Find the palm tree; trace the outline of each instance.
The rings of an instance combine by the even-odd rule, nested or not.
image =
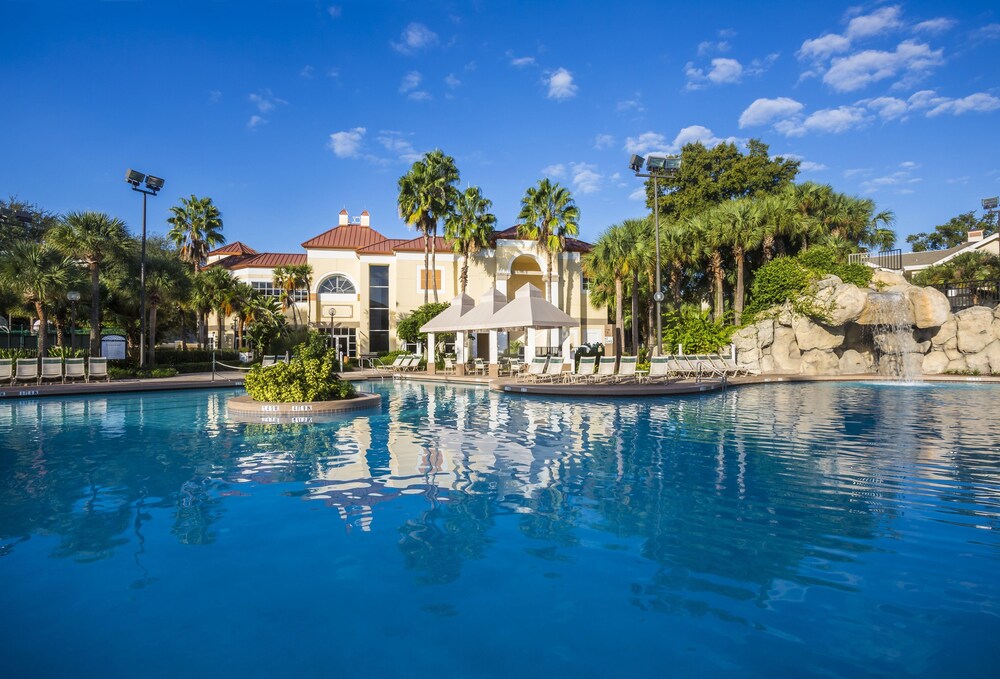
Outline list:
[[[469,187],[464,192],[459,194],[455,204],[454,212],[445,219],[445,236],[452,241],[453,252],[462,256],[463,261],[460,277],[461,294],[466,292],[468,277],[469,257],[487,246],[497,219],[490,211],[493,202],[483,197],[479,187]]]
[[[186,282],[185,276],[186,270],[179,269],[184,265],[175,257],[155,256],[149,259],[146,281],[147,289],[148,323],[149,332],[147,354],[150,366],[156,366],[155,350],[157,331],[158,313],[161,306],[169,302],[177,300],[181,294]]]
[[[624,252],[623,267],[623,273],[630,276],[632,353],[637,353],[639,345],[639,276],[641,272],[648,271],[652,268],[655,277],[655,247],[652,243],[652,232],[649,219],[625,219],[621,225]]]
[[[173,216],[166,221],[172,226],[167,237],[179,248],[182,259],[191,263],[196,273],[200,271],[208,252],[213,248],[226,242],[225,236],[221,233],[223,222],[221,213],[210,197],[198,198],[193,193],[189,199],[180,198],[181,205],[169,208]],[[203,313],[198,317],[199,336],[207,339],[207,316]]]
[[[767,215],[758,200],[744,198],[722,204],[713,211],[710,219],[717,220],[722,236],[731,249],[736,266],[736,287],[734,295],[734,324],[740,325],[745,299],[744,283],[746,254],[750,251],[759,248],[763,239],[763,224]]]
[[[423,234],[425,255],[424,282],[424,304],[428,302],[428,289],[433,285],[434,301],[438,301],[437,286],[435,282],[437,224],[439,220],[445,219],[453,212],[458,192],[455,186],[459,179],[459,173],[453,158],[436,149],[413,163],[409,172],[398,180],[398,206],[400,215],[408,225],[414,226]]]
[[[272,270],[273,285],[280,290],[279,301],[284,312],[291,308],[293,321],[296,326],[299,325],[296,305],[294,301],[296,288],[294,277],[287,266],[278,266]]]
[[[39,321],[38,354],[41,358],[47,355],[48,345],[48,308],[51,303],[61,298],[77,271],[77,266],[73,259],[64,255],[48,245],[27,241],[12,243],[7,252],[0,255],[0,285],[17,295],[23,303],[33,306]]]
[[[234,292],[237,281],[229,270],[218,266],[212,266],[200,272],[205,303],[215,310],[217,317],[217,348],[221,349],[224,336],[225,322],[227,316],[233,313]]]
[[[578,229],[579,211],[568,189],[546,178],[539,181],[537,187],[529,187],[521,201],[521,208],[518,218],[520,222],[517,228],[518,236],[523,239],[536,241],[539,247],[546,255],[546,274],[551,288],[553,254],[560,252],[565,248],[565,237],[577,235]],[[551,302],[552,298],[551,291],[547,289],[544,297]]]
[[[591,251],[584,256],[583,265],[588,277],[603,282],[613,279],[616,337],[616,353],[620,355],[622,350],[624,321],[624,267],[626,256],[625,252],[628,246],[621,226],[613,225],[601,234]]]
[[[722,249],[726,244],[726,237],[719,220],[712,212],[687,218],[687,227],[697,235],[697,251],[700,259],[706,262],[708,274],[712,282],[713,300],[713,318],[716,322],[722,319],[724,312],[724,283],[725,273]]]
[[[90,275],[91,292],[90,315],[90,355],[99,356],[101,348],[101,293],[100,276],[102,264],[107,260],[121,260],[125,258],[133,244],[124,222],[105,213],[89,212],[72,212],[46,233],[46,241],[65,255],[69,256],[86,265]]]
[[[254,352],[265,353],[269,344],[286,329],[287,322],[277,298],[266,296],[255,291],[242,311],[242,318],[248,338],[253,344]]]
[[[308,325],[311,315],[310,311],[309,292],[311,288],[313,270],[311,265],[307,264],[299,264],[297,265],[290,265],[286,267],[291,276],[295,291],[300,291],[304,290],[306,293],[306,324]]]

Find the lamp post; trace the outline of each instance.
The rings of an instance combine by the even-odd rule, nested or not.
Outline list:
[[[164,180],[160,178],[129,169],[126,175],[126,182],[131,185],[132,189],[143,194],[143,212],[141,242],[140,287],[141,322],[140,343],[140,368],[145,368],[146,356],[145,342],[146,334],[146,287],[145,283],[146,275],[146,230],[147,196],[151,195],[155,196],[164,184]],[[145,189],[139,186],[145,181]]]
[[[71,338],[71,349],[75,354],[75,342],[76,330],[75,326],[76,306],[82,295],[78,291],[72,290],[67,293],[67,299],[71,305],[71,326],[70,330]]]
[[[653,180],[654,195],[653,199],[654,215],[656,292],[652,295],[656,305],[656,322],[657,340],[654,346],[654,355],[660,355],[662,351],[662,303],[664,296],[662,289],[659,216],[658,211],[658,178],[669,178],[677,175],[682,161],[679,156],[650,156],[647,160],[638,155],[632,155],[629,164],[630,169],[634,172],[636,177],[649,178]],[[641,173],[644,161],[647,169],[646,175]]]
[[[981,200],[982,207],[991,221],[998,211],[998,205],[1000,205],[1000,197],[994,196],[995,197],[985,198]],[[1000,224],[997,224],[998,230],[1000,230]]]

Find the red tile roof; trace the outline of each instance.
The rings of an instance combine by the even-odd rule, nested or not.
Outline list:
[[[299,254],[277,253],[257,253],[244,255],[235,255],[224,258],[209,266],[219,266],[231,270],[251,268],[274,268],[280,266],[300,265],[308,263],[306,253]]]
[[[423,236],[419,236],[409,240],[404,240],[392,249],[397,252],[424,252],[424,240]],[[437,236],[434,245],[436,252],[452,252],[451,241],[447,240],[441,236]],[[431,246],[428,240],[428,248]]]
[[[206,256],[221,255],[236,255],[257,254],[259,252],[239,241],[228,243],[206,254]]]
[[[592,248],[592,244],[575,238],[567,237],[565,240],[565,250],[569,252],[579,252],[584,253],[589,252]],[[494,231],[491,240],[495,245],[496,240],[504,239],[509,240],[521,240],[518,234],[518,224],[501,231]]]
[[[306,241],[301,244],[303,248],[326,249],[357,250],[387,240],[384,236],[370,227],[350,224],[335,227],[321,234]]]
[[[371,255],[378,254],[391,255],[395,247],[403,243],[407,242],[406,239],[386,239],[384,240],[357,250],[358,254],[366,254]]]

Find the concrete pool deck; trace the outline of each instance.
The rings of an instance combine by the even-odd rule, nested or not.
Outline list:
[[[890,378],[872,374],[837,376],[812,376],[779,374],[729,378],[724,385],[719,379],[708,379],[698,382],[687,380],[649,384],[596,384],[540,383],[518,382],[510,378],[492,378],[485,376],[461,376],[420,373],[405,373],[397,378],[392,375],[369,370],[344,373],[343,378],[352,381],[390,381],[400,379],[408,381],[447,384],[479,385],[506,393],[589,397],[637,397],[692,394],[714,391],[724,388],[757,384],[801,382],[867,382],[872,381],[891,382]],[[52,383],[37,385],[0,386],[0,401],[52,397],[220,388],[239,388],[243,386],[243,373],[239,371],[187,374],[168,378],[124,379],[107,382],[78,382],[70,384]],[[987,383],[1000,384],[1000,376],[924,375],[920,381],[928,383]]]

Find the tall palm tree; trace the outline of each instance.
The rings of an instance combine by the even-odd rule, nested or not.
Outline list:
[[[743,198],[722,204],[712,211],[711,219],[716,221],[724,240],[731,248],[736,267],[736,281],[733,307],[735,324],[740,326],[745,299],[744,283],[745,271],[745,262],[747,253],[760,247],[763,239],[763,224],[766,218],[766,213],[758,200],[747,198]]]
[[[497,219],[490,211],[493,202],[483,197],[479,187],[470,187],[458,195],[453,213],[446,218],[445,227],[445,236],[452,241],[453,252],[462,256],[462,267],[460,277],[461,294],[466,292],[468,279],[469,257],[487,246]]]
[[[518,216],[520,222],[517,228],[518,236],[523,239],[536,241],[539,247],[546,255],[546,273],[549,283],[546,287],[550,289],[553,277],[552,256],[564,250],[566,237],[577,235],[578,229],[579,211],[569,190],[557,183],[553,184],[547,177],[538,182],[537,186],[528,188],[521,202],[521,209]],[[544,298],[553,302],[551,290],[547,289]]]
[[[435,282],[437,222],[446,219],[453,211],[458,192],[455,187],[459,179],[459,173],[453,158],[437,149],[425,154],[423,158],[414,162],[409,172],[398,180],[398,205],[400,217],[409,225],[414,226],[423,234],[425,258],[424,303],[428,302],[429,288],[433,286],[434,302],[438,302],[438,294]]]
[[[283,311],[292,310],[292,316],[294,324],[298,326],[298,322],[297,307],[294,301],[296,288],[295,283],[294,276],[287,266],[278,266],[272,270],[273,285],[280,290],[279,301]]]
[[[311,314],[310,310],[311,304],[309,301],[309,292],[311,288],[313,272],[312,266],[308,264],[299,264],[297,265],[290,265],[286,267],[291,276],[295,291],[300,291],[304,290],[306,293],[306,324],[308,325]]]
[[[17,295],[23,303],[33,306],[39,321],[38,346],[38,356],[47,356],[48,344],[48,310],[50,305],[62,296],[78,271],[77,265],[72,258],[64,255],[48,245],[27,241],[21,241],[12,243],[7,251],[0,256],[0,285]]]
[[[616,337],[616,352],[620,355],[622,350],[624,326],[624,285],[626,250],[628,246],[622,228],[618,225],[613,225],[602,234],[595,243],[591,251],[584,256],[583,267],[589,277],[603,283],[613,279]]]
[[[97,212],[72,212],[50,229],[45,236],[47,242],[65,255],[72,257],[86,266],[89,272],[91,289],[89,351],[92,356],[99,356],[101,348],[101,291],[100,278],[101,268],[106,260],[123,260],[133,245],[125,224],[122,220]]]
[[[652,230],[648,219],[625,219],[621,225],[624,252],[623,271],[630,279],[631,307],[631,352],[637,353],[639,345],[639,278],[641,273],[647,272],[652,264],[655,279],[655,247],[652,243]]]
[[[176,259],[170,260],[166,258],[155,257],[150,260],[146,279],[147,289],[148,323],[149,333],[148,340],[147,355],[150,366],[156,366],[155,349],[157,332],[158,312],[162,305],[177,299],[183,287],[184,279],[184,274],[175,267],[184,266]]]
[[[217,348],[222,348],[222,342],[224,335],[226,317],[233,313],[234,289],[237,281],[229,270],[218,266],[212,266],[200,272],[200,277],[205,303],[217,313]]]
[[[724,288],[725,270],[722,250],[726,245],[727,240],[721,223],[712,212],[687,218],[687,227],[697,235],[697,251],[700,259],[706,263],[707,271],[712,283],[713,299],[713,319],[717,321],[722,320],[724,313]]]
[[[193,265],[195,273],[200,272],[208,252],[213,248],[226,242],[226,238],[221,232],[223,228],[223,221],[221,213],[210,197],[199,198],[192,194],[190,198],[180,198],[180,205],[170,207],[172,215],[167,221],[172,227],[166,236],[180,249],[181,258]],[[207,315],[203,313],[198,316],[198,328],[199,336],[207,339]]]

